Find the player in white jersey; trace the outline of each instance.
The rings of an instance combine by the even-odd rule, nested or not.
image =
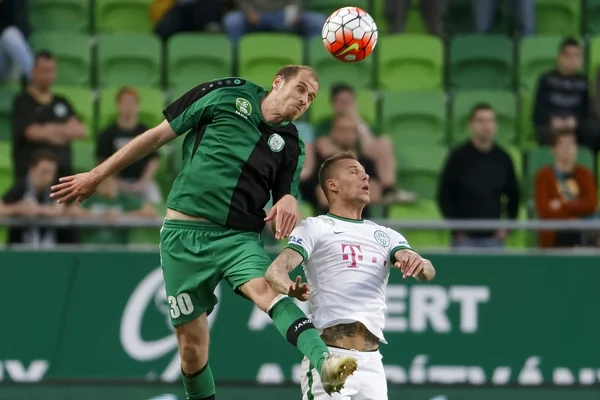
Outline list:
[[[399,268],[404,278],[413,277],[420,281],[430,281],[435,275],[435,270],[430,262],[412,251],[406,239],[400,234],[391,229],[361,218],[362,209],[369,201],[369,177],[352,153],[342,153],[325,161],[319,172],[319,180],[329,203],[329,214],[303,220],[290,235],[288,246],[273,262],[266,273],[266,278],[281,294],[295,297],[303,301],[310,300],[312,324],[322,332],[322,337],[332,354],[355,356],[358,362],[358,370],[347,379],[344,389],[332,396],[337,400],[387,400],[387,384],[379,347],[379,343],[386,343],[383,333],[386,307],[385,292],[391,267]],[[331,398],[324,390],[317,372],[306,358],[302,361],[302,374],[301,383],[304,400],[323,400]],[[302,283],[299,276],[293,283],[288,274],[302,262],[308,283]]]

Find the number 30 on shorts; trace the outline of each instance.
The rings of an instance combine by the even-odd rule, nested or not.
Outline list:
[[[181,314],[185,315],[189,315],[193,312],[194,308],[191,298],[188,293],[182,293],[176,296],[168,296],[168,300],[170,307],[170,314],[172,318],[178,318]]]

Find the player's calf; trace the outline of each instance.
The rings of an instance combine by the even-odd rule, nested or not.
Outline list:
[[[213,400],[215,397],[215,385],[211,369],[208,362],[209,328],[206,312],[198,318],[194,320],[175,327],[181,359],[182,378],[188,400]]]
[[[294,302],[291,298],[276,292],[264,278],[257,278],[249,281],[240,287],[241,291],[271,317],[278,331],[293,345],[301,351],[324,377],[328,381],[333,382],[328,388],[333,392],[338,392],[343,388],[346,378],[356,370],[356,359],[350,357],[346,360],[340,360],[331,357],[329,350],[310,320]]]

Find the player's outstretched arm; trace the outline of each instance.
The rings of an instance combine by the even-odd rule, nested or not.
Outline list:
[[[301,283],[299,276],[294,283],[290,278],[288,274],[304,261],[301,254],[291,248],[285,248],[269,267],[265,275],[266,279],[277,292],[293,297],[295,297],[302,301],[306,301],[310,296],[310,287],[305,283]]]
[[[85,199],[90,197],[95,191],[97,186],[105,179],[151,153],[155,151],[163,145],[176,137],[175,133],[166,120],[159,125],[145,132],[138,136],[102,163],[87,173],[79,174],[72,176],[60,178],[60,183],[51,188],[52,192],[51,197],[55,199],[60,203],[64,203],[74,200],[78,203]]]
[[[417,253],[409,249],[403,249],[395,252],[394,257],[395,261],[394,266],[401,270],[403,274],[403,278],[412,277],[421,282],[425,282],[430,281],[434,278],[436,273],[435,269],[430,261],[422,257]]]

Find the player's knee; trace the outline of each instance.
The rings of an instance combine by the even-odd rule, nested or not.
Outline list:
[[[180,347],[180,353],[182,366],[185,369],[190,369],[190,373],[201,368],[208,363],[208,345],[201,344],[195,343],[181,343],[179,347]],[[191,368],[185,368],[185,366],[189,366]]]
[[[255,303],[261,310],[266,311],[269,306],[273,300],[278,294],[271,286],[265,278],[256,278],[247,282],[239,288],[243,294]]]

